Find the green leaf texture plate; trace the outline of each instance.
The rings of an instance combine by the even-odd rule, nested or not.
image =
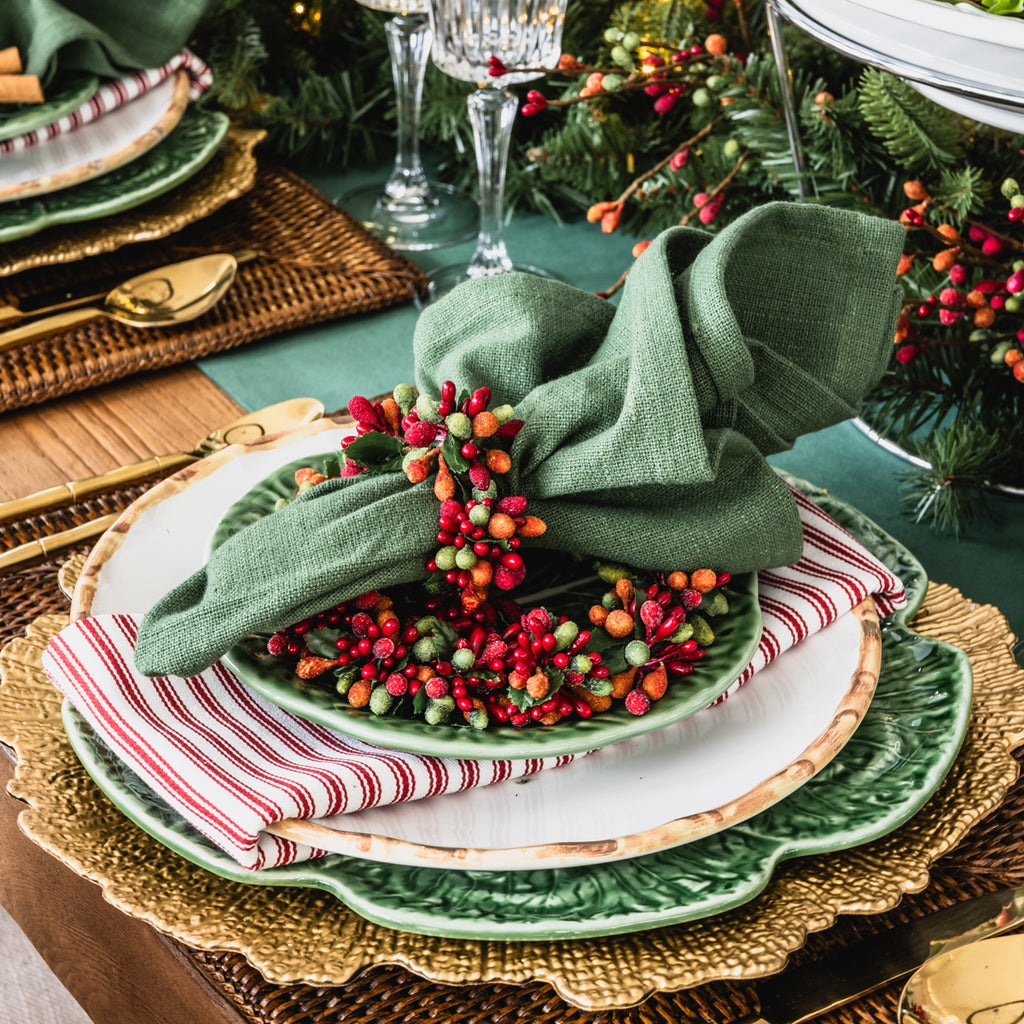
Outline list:
[[[891,621],[883,626],[882,673],[875,696],[860,728],[828,766],[788,798],[741,824],[680,847],[631,859],[587,866],[529,871],[467,872],[380,864],[331,855],[312,862],[253,873],[246,871],[193,830],[108,751],[69,704],[64,706],[65,729],[85,768],[108,797],[136,824],[185,858],[219,876],[254,884],[313,887],[330,893],[367,919],[405,931],[461,938],[516,940],[574,938],[631,932],[704,918],[746,903],[764,888],[778,864],[795,857],[844,849],[879,838],[908,821],[938,787],[959,751],[971,713],[971,671],[967,656],[958,648],[914,634],[900,621]],[[868,545],[879,528],[849,507],[835,502],[829,511]],[[893,570],[915,561],[893,541],[893,549],[876,551]],[[910,581],[913,602],[925,582],[923,574]]]
[[[54,225],[86,221],[131,209],[172,189],[195,174],[211,159],[227,132],[230,120],[222,112],[202,111],[190,105],[174,130],[158,144],[136,159],[108,173],[66,189],[0,205],[0,244],[26,237]]]
[[[37,105],[15,104],[0,104],[0,140],[7,140],[44,127],[76,110],[86,102],[99,88],[99,77],[88,74],[74,74],[52,84],[46,89],[50,96],[44,103]]]
[[[621,705],[587,719],[573,720],[570,726],[533,727],[526,729],[474,729],[467,726],[429,725],[422,720],[374,715],[367,710],[352,708],[337,695],[298,678],[291,669],[267,653],[258,638],[235,645],[222,659],[241,680],[269,701],[301,717],[353,737],[391,749],[429,755],[474,759],[493,759],[558,756],[589,751],[671,725],[703,709],[724,693],[749,664],[760,641],[762,621],[757,599],[757,574],[748,574],[731,581],[726,590],[730,607],[728,615],[714,622],[716,640],[691,675],[673,680],[667,693],[643,716],[632,715]],[[300,467],[321,464],[330,454],[290,462],[264,479],[228,509],[214,534],[212,549],[246,525],[273,512],[279,498],[295,496],[294,473]]]

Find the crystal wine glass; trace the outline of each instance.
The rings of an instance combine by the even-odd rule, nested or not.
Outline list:
[[[431,45],[431,29],[428,14],[430,0],[357,0],[365,7],[393,14],[385,25],[397,102],[397,145],[394,166],[386,184],[377,183],[342,195],[336,202],[340,207],[396,250],[415,251],[432,249],[468,240],[477,233],[480,212],[473,200],[444,184],[428,181],[420,160],[419,147],[422,88]]]
[[[430,274],[430,298],[439,297],[462,281],[520,270],[548,277],[556,276],[540,268],[511,261],[503,239],[502,218],[504,186],[511,135],[518,99],[507,87],[544,76],[542,71],[515,71],[515,67],[536,68],[553,66],[559,58],[566,0],[430,0],[430,17],[434,33],[431,54],[434,63],[447,75],[479,85],[467,100],[474,136],[480,191],[480,228],[475,252],[468,265],[445,267]],[[489,75],[490,58],[513,70],[497,78]]]

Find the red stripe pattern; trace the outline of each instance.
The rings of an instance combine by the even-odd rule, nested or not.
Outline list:
[[[282,819],[320,817],[473,788],[569,764],[574,756],[493,761],[467,761],[402,753],[371,745],[302,719],[265,701],[218,663],[196,678],[142,677],[134,670],[133,653],[138,624],[128,615],[107,615],[78,621],[52,639],[42,659],[47,675],[122,759],[191,824],[242,865],[254,870],[320,857],[322,851],[281,840],[263,831],[266,825]],[[729,692],[796,643],[827,624],[871,594],[883,615],[906,604],[902,585],[875,557],[808,499],[796,493],[806,541],[802,558],[792,566],[760,573],[759,579],[764,628],[755,658]]]
[[[104,82],[93,96],[74,111],[45,126],[0,142],[0,156],[24,150],[76,129],[129,102],[160,83],[180,68],[186,69],[191,77],[189,98],[194,101],[212,84],[212,74],[207,64],[188,50],[184,50],[159,68],[136,71],[122,78]]]

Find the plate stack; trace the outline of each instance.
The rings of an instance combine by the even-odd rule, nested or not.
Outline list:
[[[218,152],[229,130],[226,114],[198,108],[195,103],[212,81],[208,67],[187,49],[159,68],[143,69],[114,80],[82,72],[70,72],[55,80],[41,104],[6,104],[0,107],[0,245],[48,231],[31,249],[57,247],[67,259],[76,255],[76,245],[58,232],[59,226],[81,224],[130,210],[140,212],[122,224],[105,225],[93,250],[108,250],[126,241],[160,237],[207,213],[242,191],[237,184],[228,185],[238,172],[224,160],[211,167],[204,183],[212,198],[198,207],[188,200],[195,195],[176,192],[172,200],[158,201],[203,171]],[[253,165],[250,151],[248,180],[251,187]]]
[[[65,728],[83,764],[109,798],[136,823],[171,849],[222,878],[249,884],[322,888],[368,920],[422,935],[479,939],[526,940],[606,936],[710,918],[751,899],[769,885],[781,862],[803,855],[840,850],[887,835],[908,820],[934,792],[957,755],[971,710],[971,669],[962,651],[915,636],[896,614],[880,637],[874,601],[858,601],[752,675],[747,669],[796,616],[771,610],[790,581],[763,575],[732,588],[730,614],[698,670],[678,681],[648,716],[609,712],[551,727],[474,729],[369,713],[236,647],[225,660],[241,681],[231,712],[191,710],[186,728],[218,732],[227,721],[233,737],[225,763],[202,771],[241,775],[264,756],[244,732],[262,734],[263,724],[249,717],[251,693],[267,702],[259,712],[304,738],[323,726],[342,746],[349,813],[294,815],[269,823],[255,845],[228,853],[212,817],[197,825],[192,781],[177,793],[170,777],[184,778],[193,768],[165,763],[155,792],[134,770],[167,756],[112,751],[69,701],[64,708]],[[136,502],[129,529],[101,540],[75,593],[72,615],[84,624],[110,614],[140,616],[177,580],[205,563],[210,545],[265,514],[293,487],[296,467],[315,464],[349,428],[321,422],[260,450],[214,457],[202,482],[171,481]],[[917,561],[854,511],[805,484],[799,501],[810,532],[830,528],[847,541],[850,536],[815,503],[881,554],[888,569],[901,577],[915,609],[927,583]],[[147,686],[137,710],[175,732],[175,696],[165,708]],[[491,783],[490,761],[535,760],[519,777]],[[120,672],[107,664],[93,675],[103,689]],[[406,800],[425,774],[432,797]],[[219,700],[225,678],[217,668],[210,692]],[[292,741],[281,732],[276,742],[285,760]],[[472,779],[443,790],[439,777]],[[277,759],[269,772],[292,771]],[[376,786],[389,797],[366,797]]]

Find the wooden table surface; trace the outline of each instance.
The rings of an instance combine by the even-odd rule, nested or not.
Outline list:
[[[0,800],[0,901],[53,971],[96,1024],[235,1024],[246,1019],[189,961],[179,944],[140,920],[126,915],[104,900],[99,887],[73,872],[24,836],[16,823],[21,804],[5,792],[15,764],[12,751],[0,746],[0,781],[6,789]],[[0,417],[0,501],[23,496],[42,488],[111,469],[153,455],[191,448],[211,430],[241,413],[241,407],[191,365],[146,376]]]

